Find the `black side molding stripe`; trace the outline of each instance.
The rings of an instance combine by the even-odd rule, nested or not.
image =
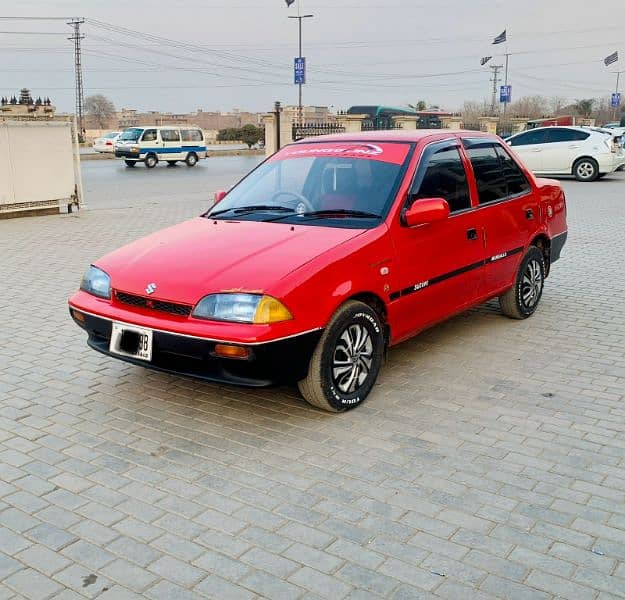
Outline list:
[[[399,298],[419,291],[446,280],[492,263],[509,257],[522,252],[525,248],[521,246],[489,257],[481,261],[475,262],[444,274],[432,278],[428,280],[416,283],[401,290],[389,293],[389,299],[393,301]]]

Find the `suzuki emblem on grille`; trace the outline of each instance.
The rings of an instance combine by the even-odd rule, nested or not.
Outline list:
[[[145,289],[145,290],[147,294],[153,294],[157,287],[155,283],[149,283]]]

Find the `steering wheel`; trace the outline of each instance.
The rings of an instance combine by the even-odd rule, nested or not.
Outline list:
[[[286,195],[291,196],[297,201],[296,212],[314,212],[314,208],[308,199],[303,195],[296,192],[285,190],[279,190],[272,196],[271,201],[275,201],[279,196]],[[301,211],[297,210],[302,203],[305,210]]]

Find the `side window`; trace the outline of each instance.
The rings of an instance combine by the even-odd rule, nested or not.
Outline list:
[[[180,141],[180,135],[178,130],[161,129],[161,137],[164,142],[175,142]]]
[[[142,141],[155,141],[157,138],[157,133],[156,129],[146,129],[143,134]]]
[[[547,141],[551,143],[563,142],[578,141],[586,139],[589,135],[589,133],[572,129],[560,128],[555,127],[548,130],[547,135]]]
[[[187,142],[192,141],[203,141],[203,136],[201,130],[193,129],[184,129],[180,131],[182,140]]]
[[[194,141],[203,141],[203,132],[200,130],[191,130],[191,140]]]
[[[512,196],[524,193],[531,189],[530,183],[514,159],[498,144],[496,147],[496,151],[501,161],[502,169],[507,185],[507,196]]]
[[[472,165],[475,176],[478,192],[479,205],[500,200],[506,198],[507,194],[507,183],[502,169],[501,160],[497,153],[493,142],[473,142],[465,139],[463,142]]]
[[[451,213],[471,207],[466,172],[458,148],[453,145],[439,150],[430,157],[423,178],[418,186],[418,191],[414,189],[412,195],[415,200],[423,198],[443,198],[448,202]]]
[[[529,131],[525,133],[516,136],[509,141],[512,146],[518,146],[538,144],[546,142],[546,134],[547,130],[543,129],[539,129],[537,130]]]

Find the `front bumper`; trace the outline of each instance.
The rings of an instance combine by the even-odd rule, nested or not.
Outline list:
[[[152,360],[148,362],[135,358],[118,355],[109,351],[109,347],[113,320],[83,312],[79,309],[70,307],[70,314],[76,323],[88,333],[88,345],[99,352],[139,366],[216,382],[252,387],[260,387],[283,383],[292,383],[304,378],[307,374],[309,360],[322,334],[321,329],[275,341],[249,345],[235,341],[231,343],[246,346],[250,351],[250,357],[244,360],[221,358],[214,355],[215,346],[218,342],[197,337],[169,332],[153,330],[153,343]],[[72,311],[79,311],[83,316],[84,322],[77,321]]]
[[[140,153],[136,152],[131,152],[128,150],[117,148],[115,150],[115,156],[118,158],[122,158],[139,160],[140,158]]]

